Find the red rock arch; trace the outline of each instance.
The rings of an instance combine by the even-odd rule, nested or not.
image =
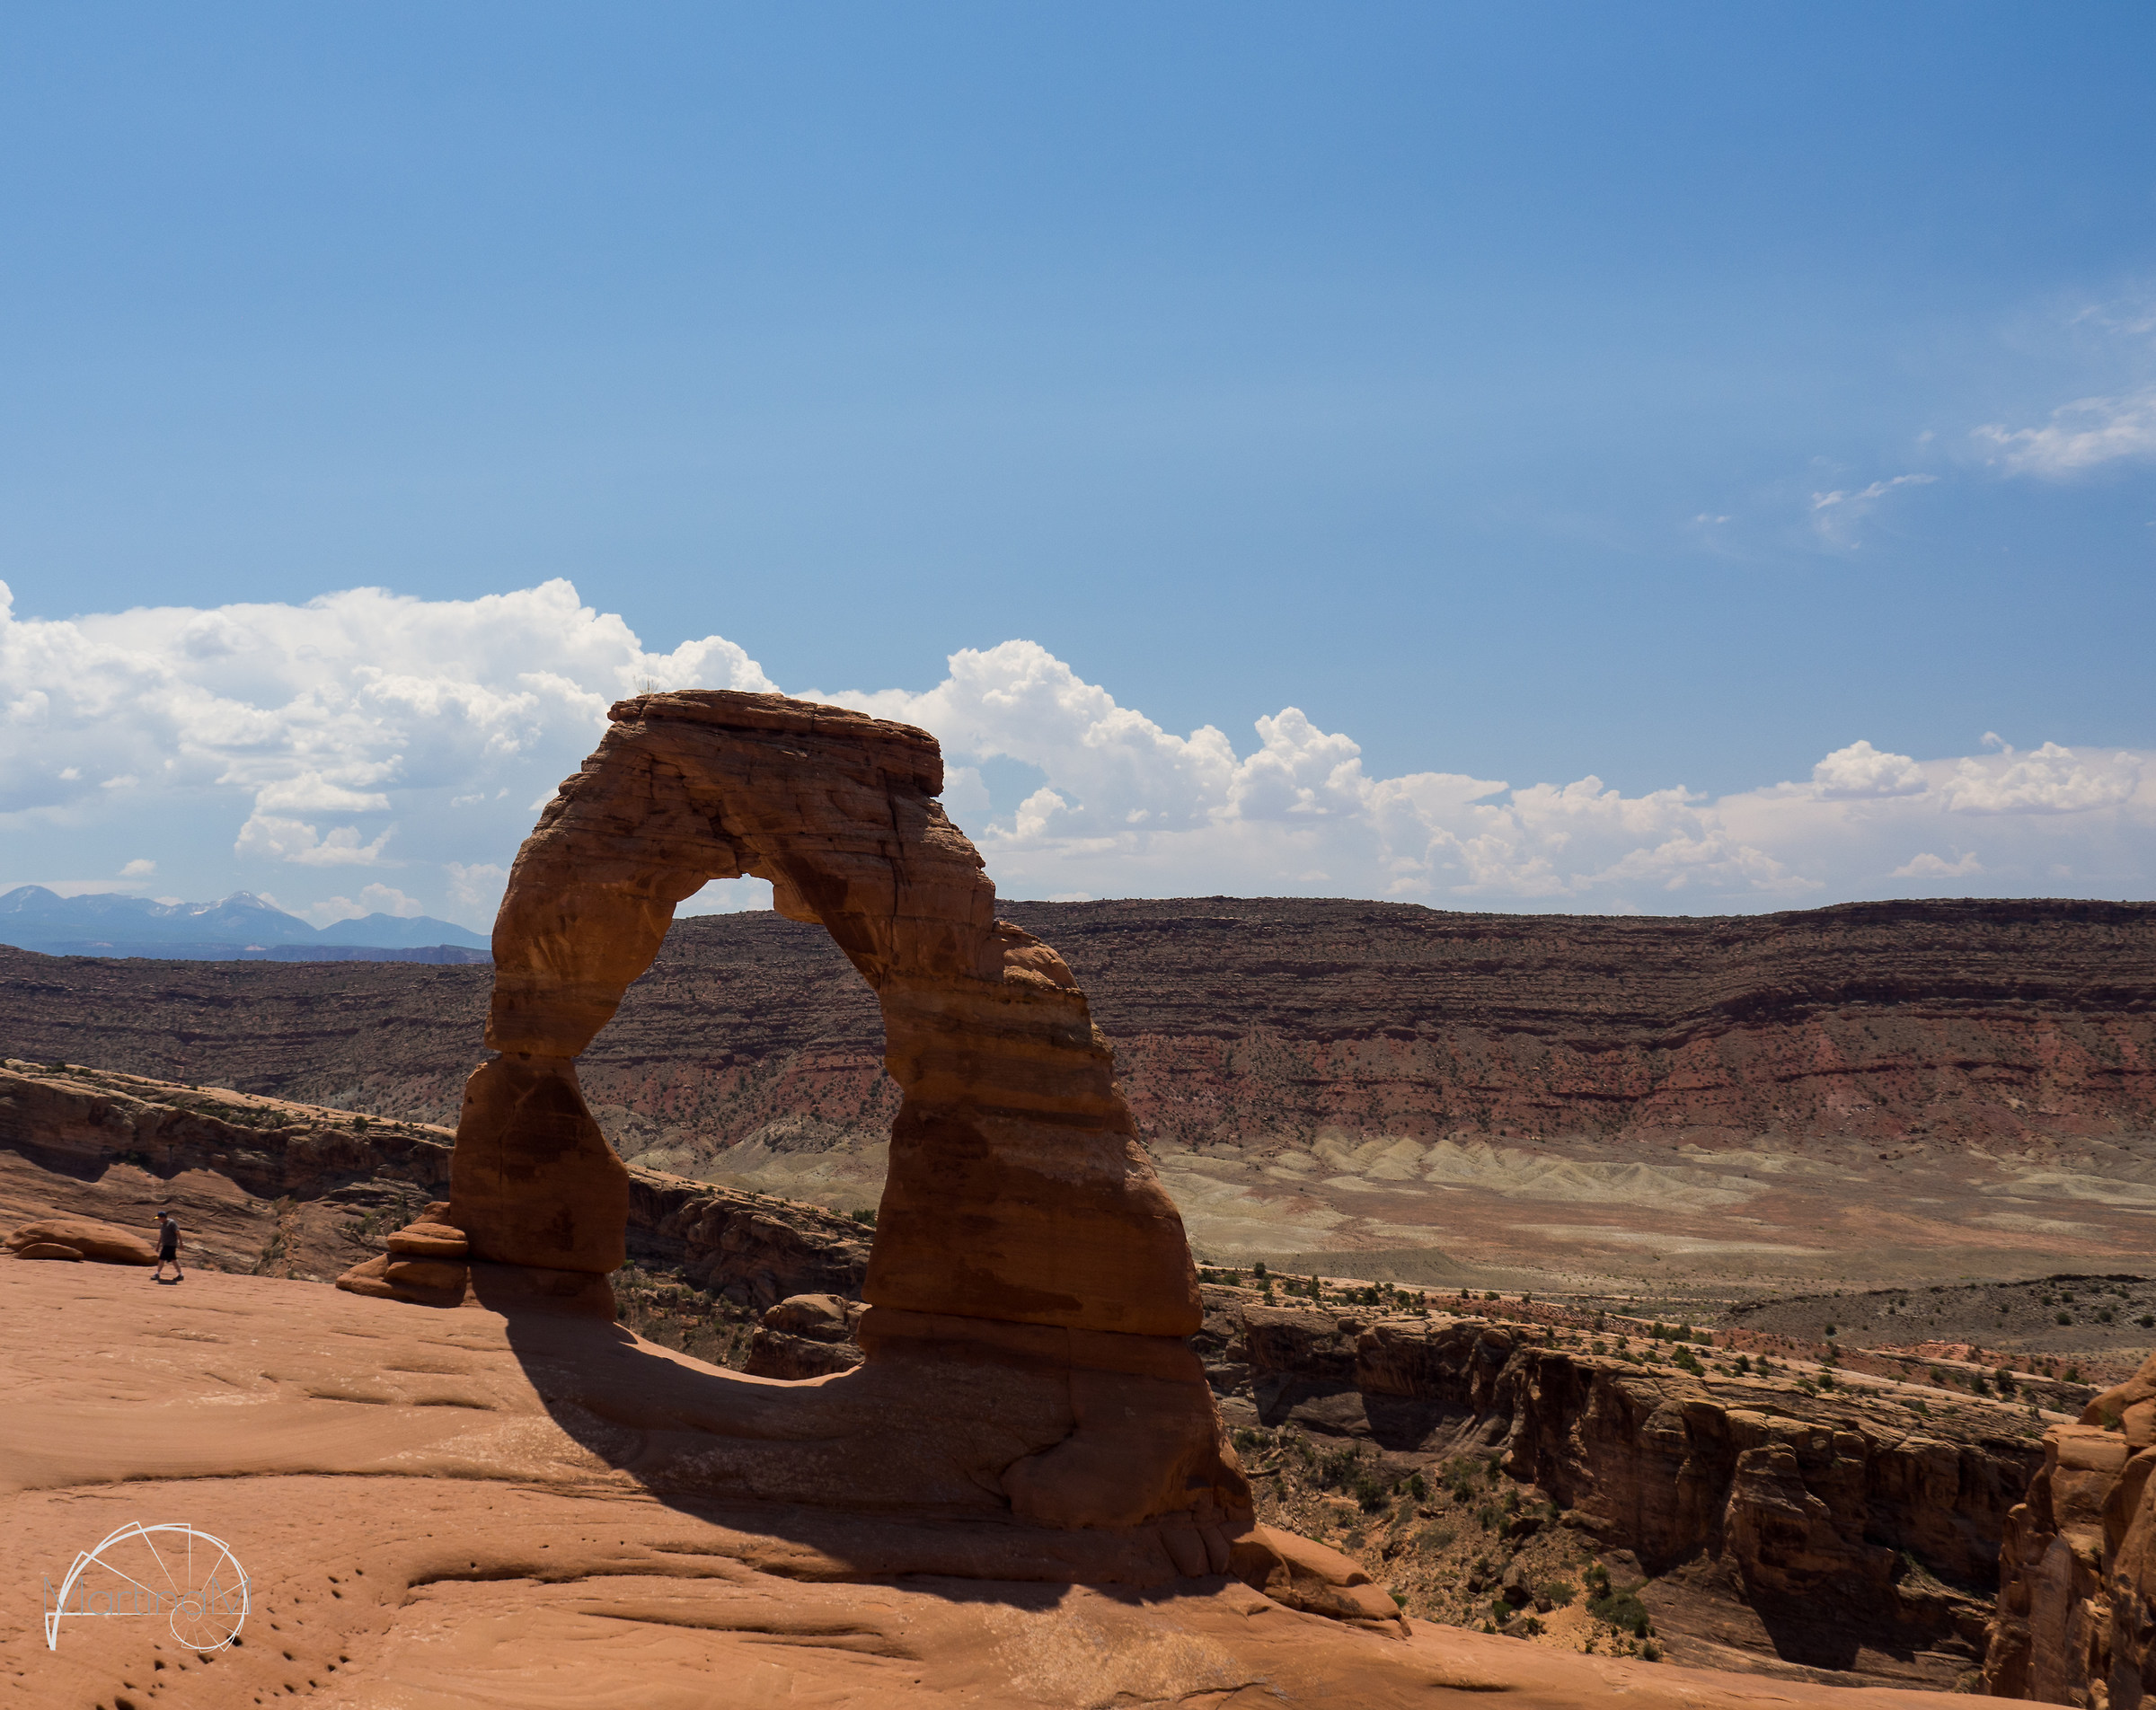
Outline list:
[[[711,879],[747,874],[770,880],[780,912],[826,927],[878,995],[886,1024],[888,1069],[903,1090],[865,1293],[892,1330],[897,1312],[1161,1337],[1188,1335],[1201,1321],[1194,1274],[1180,1220],[1138,1145],[1085,998],[1056,951],[994,916],[994,891],[976,851],[941,809],[941,750],[928,732],[835,708],[736,692],[679,692],[621,701],[600,746],[551,802],[516,859],[494,932],[496,982],[486,1043],[501,1054],[470,1078],[454,1156],[450,1221],[466,1233],[473,1259],[603,1274],[623,1263],[627,1179],[578,1090],[574,1063],[656,956],[676,904]]]

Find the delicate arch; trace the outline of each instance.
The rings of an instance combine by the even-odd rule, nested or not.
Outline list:
[[[494,932],[496,983],[486,1042],[501,1054],[472,1075],[458,1129],[448,1220],[468,1238],[473,1259],[602,1274],[623,1263],[628,1178],[583,1103],[573,1064],[657,953],[676,904],[714,878],[749,875],[770,880],[780,912],[826,928],[879,996],[887,1031],[886,1065],[903,1091],[865,1294],[891,1327],[903,1313],[1163,1336],[1188,1335],[1201,1318],[1180,1218],[1158,1185],[1111,1080],[1111,1054],[1066,966],[1051,948],[994,915],[994,893],[977,852],[941,808],[941,755],[928,732],[840,709],[754,693],[682,691],[618,702],[602,744],[551,802],[516,860]]]

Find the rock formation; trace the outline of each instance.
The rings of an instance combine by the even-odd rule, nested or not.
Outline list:
[[[606,1325],[566,1315],[428,1310],[283,1279],[191,1273],[186,1288],[151,1289],[136,1270],[0,1260],[8,1310],[0,1314],[0,1582],[21,1588],[0,1633],[0,1706],[222,1710],[259,1703],[577,1710],[585,1706],[815,1706],[829,1710],[1098,1710],[1106,1704],[1215,1710],[1409,1710],[1496,1701],[1524,1710],[1922,1710],[1948,1699],[1711,1673],[1604,1653],[1586,1657],[1419,1621],[1404,1640],[1295,1609],[1293,1601],[1366,1592],[1289,1539],[1260,1578],[1275,1597],[1225,1575],[1183,1578],[1164,1556],[1146,1573],[1138,1535],[1021,1527],[1001,1520],[709,1503],[690,1496],[711,1440],[699,1429],[714,1375]],[[208,1656],[182,1648],[162,1619],[70,1620],[50,1650],[37,1614],[39,1588],[102,1537],[148,1514],[191,1521],[226,1540],[249,1573],[251,1609],[239,1644]],[[786,1403],[859,1380],[858,1372],[797,1387],[733,1377],[723,1387]]]
[[[859,1304],[828,1293],[792,1296],[768,1309],[754,1335],[745,1370],[749,1375],[790,1379],[807,1379],[848,1370],[862,1362],[856,1337],[862,1311]]]
[[[2106,1710],[2135,1710],[2156,1688],[2156,1493],[2149,1476],[2156,1468],[2156,1356],[2132,1379],[2096,1397],[2076,1424],[2054,1426],[2046,1433],[2044,1460],[2022,1503],[2009,1516],[2001,1557],[2001,1587],[1984,1669],[1985,1688],[1995,1696]]]
[[[1320,1597],[1305,1586],[1328,1552],[1265,1536],[1187,1338],[1201,1322],[1196,1279],[1181,1224],[1138,1145],[1084,996],[1052,948],[998,918],[979,856],[939,807],[941,756],[927,733],[844,710],[758,695],[695,691],[620,702],[600,747],[549,805],[514,866],[494,932],[495,984],[486,1041],[498,1053],[468,1080],[446,1201],[340,1286],[429,1303],[537,1298],[588,1312],[609,1309],[605,1276],[624,1260],[631,1180],[580,1097],[575,1062],[658,952],[676,904],[712,879],[750,874],[771,881],[782,913],[824,926],[877,996],[884,1018],[887,1065],[901,1093],[858,1331],[864,1363],[791,1392],[722,1386],[713,1393],[705,1476],[714,1494],[856,1507],[998,1512],[1056,1528],[1157,1528],[1158,1547],[1187,1573],[1228,1569],[1331,1612],[1390,1620],[1393,1606],[1342,1564]]]
[[[2001,1529],[2039,1459],[2035,1443],[2013,1434],[2027,1417],[2006,1405],[1936,1397],[1919,1415],[1895,1395],[1804,1394],[1788,1381],[1643,1365],[1557,1343],[1548,1329],[1467,1317],[1390,1318],[1372,1310],[1268,1307],[1208,1285],[1206,1327],[1198,1341],[1224,1414],[1235,1425],[1297,1432],[1327,1452],[1358,1449],[1389,1481],[1420,1473],[1430,1495],[1424,1516],[1457,1524],[1463,1513],[1436,1494],[1460,1455],[1486,1459],[1562,1520],[1570,1537],[1630,1554],[1656,1585],[1648,1599],[1675,1655],[1690,1660],[1852,1671],[1882,1682],[1952,1686],[1979,1665]],[[1488,1532],[1471,1530],[1462,1547],[1496,1549]]]
[[[186,1237],[190,1272],[219,1270],[326,1282],[386,1244],[381,1235],[447,1194],[452,1136],[448,1130],[214,1089],[184,1087],[75,1065],[58,1071],[13,1060],[0,1063],[0,1221],[77,1216],[150,1233],[159,1207],[174,1205]],[[857,1298],[866,1274],[868,1249],[863,1226],[825,1209],[632,1168],[627,1242],[632,1264],[756,1314],[790,1296],[825,1291]]]
[[[60,1216],[38,1219],[15,1228],[6,1238],[5,1247],[18,1257],[30,1259],[81,1260],[125,1265],[155,1265],[155,1254],[150,1244],[136,1232],[102,1221],[78,1216]]]

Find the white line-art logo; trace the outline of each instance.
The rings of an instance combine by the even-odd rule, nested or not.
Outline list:
[[[224,1541],[184,1523],[135,1524],[117,1529],[92,1550],[77,1556],[57,1593],[47,1578],[45,1624],[49,1649],[55,1649],[63,1617],[166,1616],[172,1635],[182,1644],[205,1653],[224,1649],[237,1636],[248,1610],[248,1580],[237,1559]]]

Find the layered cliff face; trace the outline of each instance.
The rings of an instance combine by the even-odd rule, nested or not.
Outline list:
[[[0,1225],[58,1212],[95,1218],[150,1232],[159,1207],[173,1206],[186,1236],[190,1264],[208,1270],[325,1282],[357,1261],[381,1253],[384,1237],[447,1190],[452,1135],[446,1129],[219,1089],[206,1090],[80,1067],[57,1071],[21,1061],[0,1062]],[[755,1314],[792,1295],[826,1290],[857,1295],[867,1271],[867,1230],[817,1207],[631,1168],[626,1245],[632,1263],[711,1298]]]
[[[1580,1580],[1586,1552],[1621,1565],[1669,1653],[1679,1661],[1789,1673],[1827,1670],[1904,1684],[1967,1685],[1981,1662],[2003,1526],[2042,1456],[2024,1410],[1930,1397],[1897,1386],[1810,1395],[1789,1381],[1707,1368],[1696,1374],[1591,1352],[1587,1336],[1472,1318],[1383,1318],[1372,1311],[1268,1308],[1231,1290],[1210,1290],[1203,1345],[1227,1416],[1241,1423],[1260,1497],[1293,1497],[1262,1476],[1308,1441],[1320,1466],[1354,1453],[1386,1489],[1420,1474],[1416,1497],[1340,1503],[1345,1546],[1384,1561],[1415,1611],[1475,1622],[1488,1597],[1459,1592],[1476,1580],[1485,1594],[1507,1573],[1528,1585]],[[1283,1518],[1321,1527],[1305,1503]]]
[[[1995,1696],[2081,1706],[2085,1710],[2136,1710],[2156,1689],[2156,1494],[2149,1476],[2156,1468],[2156,1357],[2131,1379],[2095,1397],[2076,1424],[2056,1425],[2046,1433],[2043,1462],[2022,1503],[2010,1514],[2001,1554],[2000,1594],[1984,1668],[1985,1688]]]
[[[1058,945],[1116,1053],[1117,1084],[1201,1252],[1284,1256],[1424,1248],[1427,1276],[1454,1275],[1444,1260],[1576,1275],[1910,1280],[2126,1265],[2156,1200],[2156,905],[2039,902],[1880,903],[1717,921],[1480,916],[1346,901],[1199,899],[999,906],[1007,918]],[[854,1208],[877,1201],[897,1090],[883,1072],[877,1004],[826,934],[769,914],[682,921],[579,1065],[587,1100],[630,1160]],[[18,1054],[76,1059],[436,1121],[455,1120],[466,1040],[484,1018],[486,970],[83,963],[0,952],[0,1034]]]

